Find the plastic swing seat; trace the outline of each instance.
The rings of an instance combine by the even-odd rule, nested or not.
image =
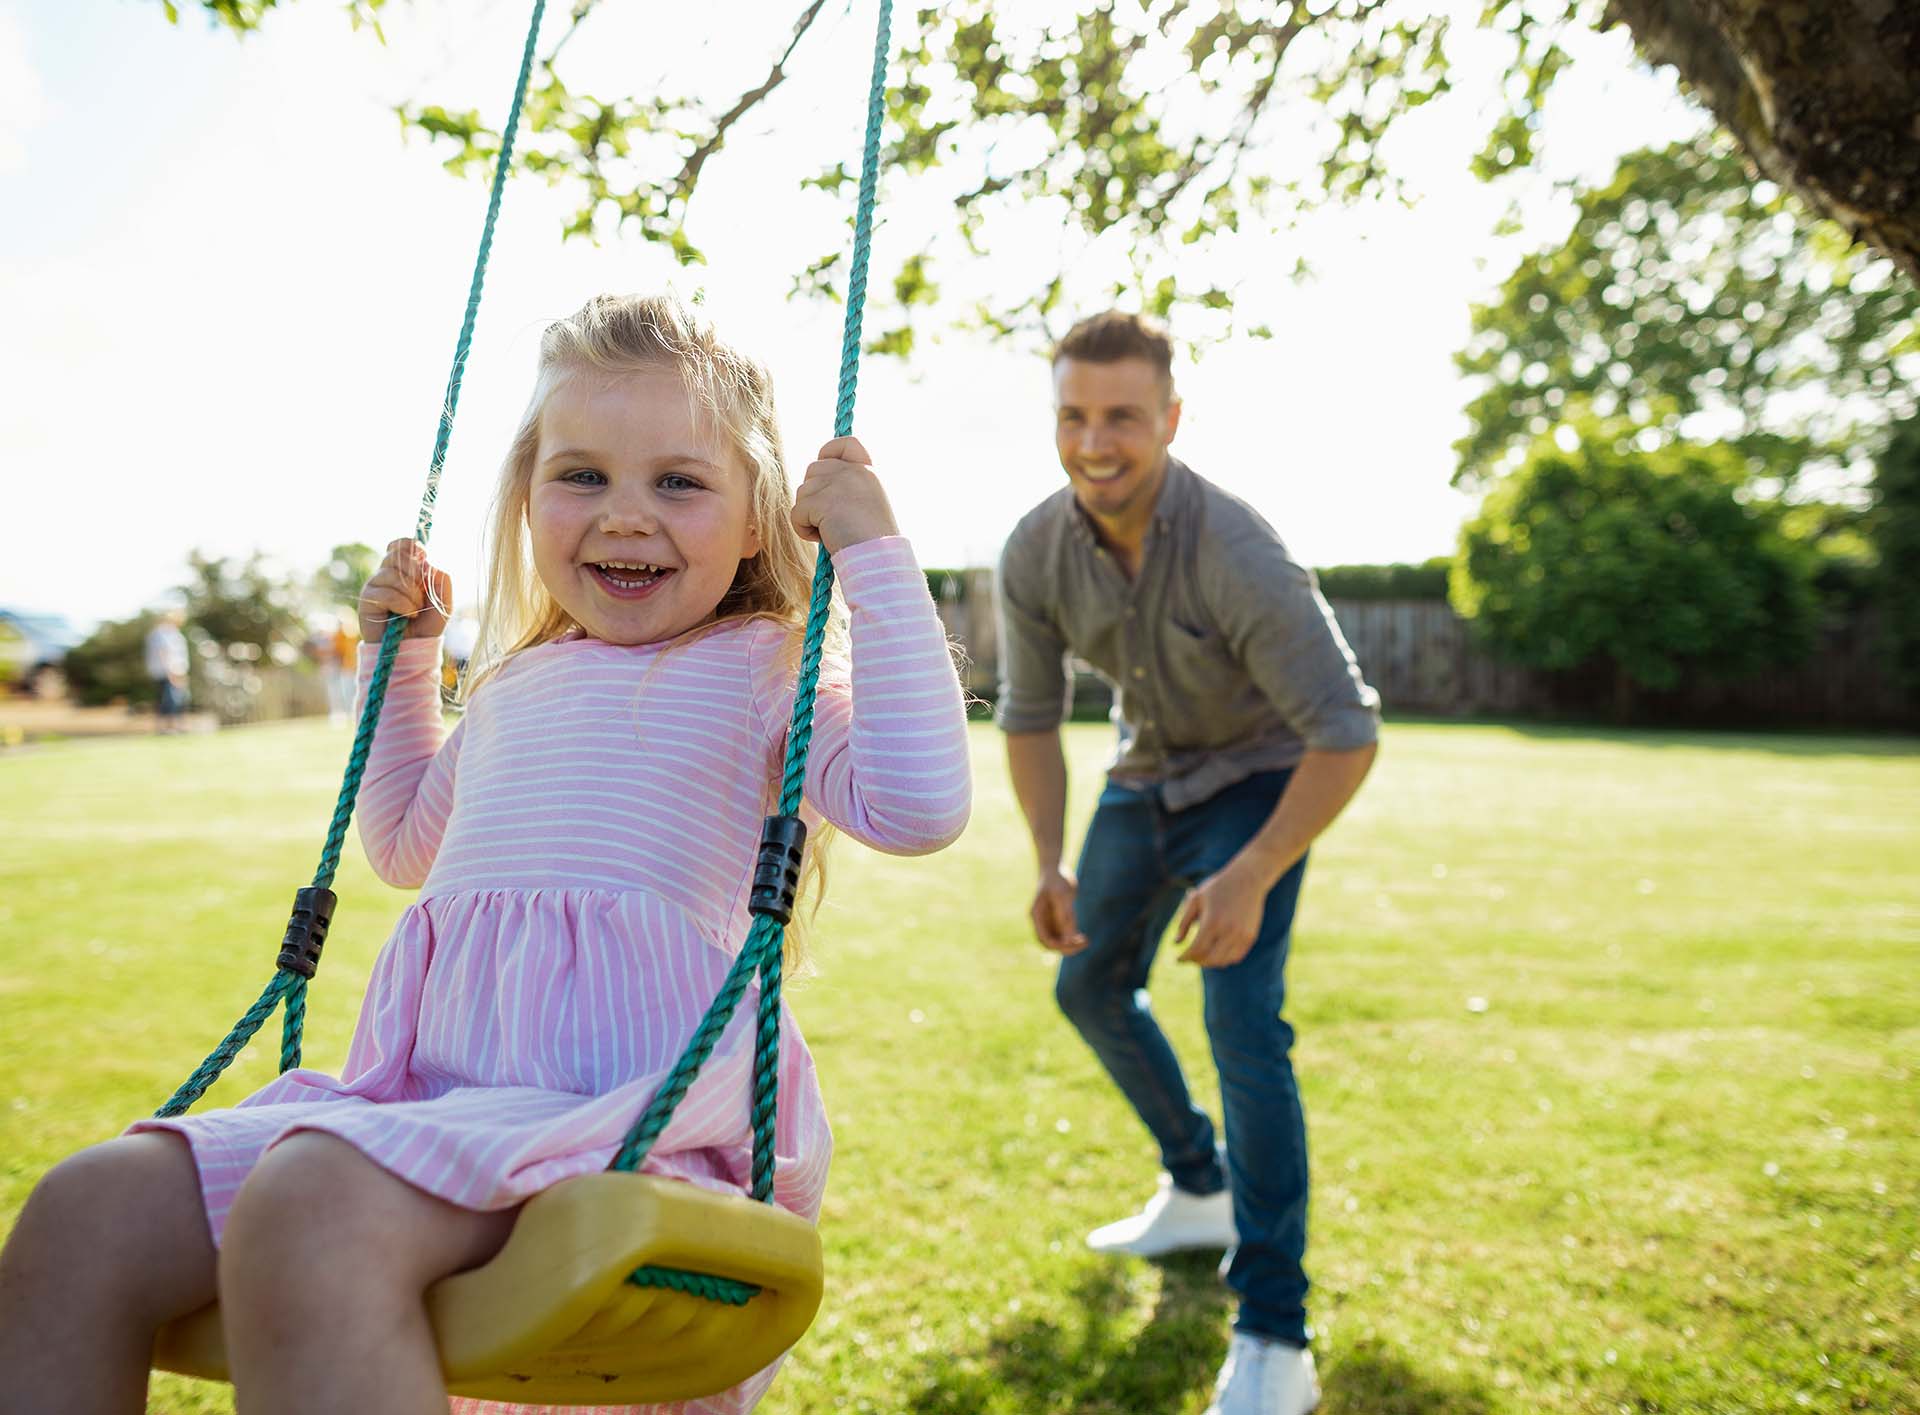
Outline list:
[[[690,1398],[729,1388],[765,1367],[797,1342],[815,1316],[823,1291],[821,1245],[814,1225],[773,1205],[640,1173],[602,1172],[567,1180],[528,1200],[505,1247],[485,1266],[440,1280],[426,1296],[449,1394],[533,1404],[642,1404]],[[217,1303],[162,1328],[152,1360],[159,1369],[213,1380],[230,1378]],[[739,1306],[662,1287],[634,1287],[626,1277],[641,1265],[655,1265],[751,1283],[762,1291]]]

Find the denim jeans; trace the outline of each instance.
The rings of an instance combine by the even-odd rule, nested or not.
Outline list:
[[[1240,1296],[1237,1330],[1305,1345],[1309,1338],[1304,1269],[1308,1175],[1304,1117],[1289,1056],[1294,1032],[1281,1016],[1292,920],[1307,861],[1297,862],[1269,893],[1258,937],[1248,954],[1233,967],[1202,969],[1205,1025],[1222,1086],[1227,1172],[1222,1171],[1212,1120],[1191,1098],[1178,1060],[1152,1014],[1145,989],[1159,943],[1188,889],[1221,869],[1270,817],[1292,772],[1259,773],[1186,810],[1168,811],[1156,790],[1107,785],[1085,840],[1078,869],[1077,919],[1089,947],[1061,962],[1056,988],[1058,1002],[1133,1106],[1161,1149],[1162,1163],[1177,1186],[1192,1193],[1214,1193],[1230,1181],[1239,1243],[1226,1264],[1226,1282]]]

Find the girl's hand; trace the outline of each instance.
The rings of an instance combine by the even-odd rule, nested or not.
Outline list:
[[[872,468],[870,455],[856,438],[848,437],[831,440],[820,450],[819,459],[810,465],[796,496],[791,518],[799,534],[806,540],[823,542],[831,553],[868,540],[900,534],[886,494]]]
[[[410,538],[391,541],[384,560],[362,589],[358,609],[363,642],[378,644],[385,632],[387,621],[395,615],[407,619],[406,638],[440,636],[452,604],[451,576],[431,566],[420,543]]]

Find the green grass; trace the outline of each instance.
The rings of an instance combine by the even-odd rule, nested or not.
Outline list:
[[[1331,1415],[1490,1415],[1494,1412],[1920,1411],[1920,750],[1898,739],[1686,735],[1407,724],[1391,730],[1373,781],[1314,857],[1296,940],[1289,1001],[1314,1145],[1313,1306]],[[927,862],[890,862],[843,844],[813,944],[820,968],[793,999],[820,1066],[839,1145],[825,1214],[828,1302],[763,1409],[776,1415],[822,1412],[1199,1412],[1224,1345],[1230,1304],[1205,1258],[1155,1264],[1096,1260],[1079,1239],[1150,1192],[1155,1162],[1140,1128],[1051,1005],[1049,964],[1023,928],[1030,864],[992,732],[978,728],[976,820],[958,847]],[[161,1101],[264,984],[293,888],[309,879],[345,749],[341,733],[305,724],[196,738],[57,745],[0,759],[0,1214],[13,1214],[40,1170]],[[373,882],[353,847],[310,1023],[309,1060],[337,1064],[372,956],[403,897]],[[1212,1093],[1193,973],[1168,962],[1157,977],[1156,1002],[1203,1095]],[[155,1411],[227,1411],[223,1390],[157,1380]],[[1088,806],[1106,734],[1090,727],[1072,733],[1077,808]],[[215,1103],[269,1077],[272,1039],[250,1050]]]

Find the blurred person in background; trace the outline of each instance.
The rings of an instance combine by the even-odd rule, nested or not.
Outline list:
[[[183,717],[189,704],[188,677],[190,662],[188,645],[182,630],[184,615],[180,609],[170,609],[163,612],[146,635],[144,649],[146,674],[156,686],[156,733],[168,734],[184,730]]]
[[[325,639],[322,661],[322,671],[326,685],[330,724],[342,725],[351,719],[354,698],[358,639],[353,630],[351,616],[341,616]]]

